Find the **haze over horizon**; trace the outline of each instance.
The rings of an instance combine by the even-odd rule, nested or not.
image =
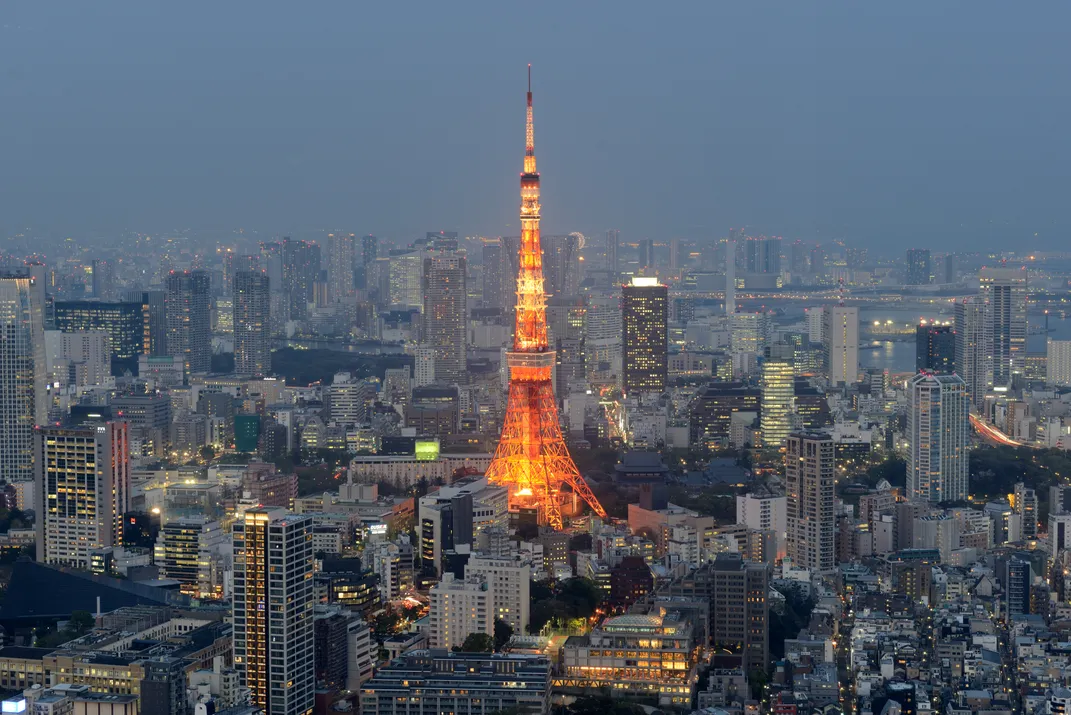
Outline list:
[[[910,244],[944,250],[1020,248],[1057,251],[1067,245],[1071,152],[1067,131],[1071,50],[1063,38],[1071,7],[1054,3],[1008,7],[994,3],[691,4],[657,8],[644,4],[529,4],[397,5],[330,2],[296,6],[273,1],[259,3],[97,4],[8,1],[0,14],[0,237],[30,227],[47,235],[104,236],[129,231],[250,229],[272,235],[338,228],[406,240],[438,227],[489,236],[517,232],[517,180],[523,149],[525,66],[532,62],[535,123],[546,233],[620,228],[622,240],[721,237],[731,225],[805,241],[845,240],[898,255]]]

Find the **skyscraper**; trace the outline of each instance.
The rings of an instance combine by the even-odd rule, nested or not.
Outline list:
[[[0,274],[0,386],[0,477],[10,481],[31,481],[34,477],[34,425],[47,422],[46,366],[43,315],[44,289],[40,283],[26,274]]]
[[[942,374],[950,374],[955,372],[955,350],[956,336],[951,326],[924,322],[916,327],[916,371],[926,371]]]
[[[744,673],[766,668],[770,662],[769,641],[769,590],[770,568],[768,564],[744,561],[740,554],[717,554],[711,568],[711,642],[717,648],[740,654]]]
[[[282,287],[289,320],[304,320],[308,314],[308,304],[314,301],[314,286],[321,269],[321,252],[318,244],[302,240],[294,240],[288,237],[282,243]]]
[[[466,287],[466,259],[463,252],[451,251],[436,251],[426,254],[424,261],[423,278],[424,344],[433,348],[435,355],[435,380],[439,382],[464,384],[466,369],[467,292]]]
[[[1004,388],[1011,384],[1012,374],[1021,374],[1025,363],[1027,330],[1027,274],[1025,268],[983,268],[979,275],[980,293],[986,304],[986,318],[985,323],[986,343],[992,357],[992,383],[995,388]]]
[[[789,344],[779,343],[766,347],[761,369],[761,392],[762,406],[760,420],[763,442],[766,447],[777,447],[787,438],[791,430],[791,418],[794,407],[794,361],[795,347]]]
[[[234,666],[242,678],[242,684],[250,689],[252,704],[264,708],[272,715],[305,715],[312,712],[314,699],[313,556],[311,541],[312,520],[309,516],[288,514],[284,509],[248,510],[233,526],[234,571],[233,616]]]
[[[354,271],[357,258],[356,236],[351,233],[334,233],[328,235],[327,249],[328,293],[329,301],[337,302],[343,298],[354,296],[355,291]]]
[[[409,307],[416,308],[421,307],[423,303],[422,286],[423,260],[420,252],[408,249],[391,251],[389,258],[389,305],[404,308]]]
[[[622,335],[621,331],[622,319],[621,300],[618,294],[594,293],[589,295],[584,327],[586,372],[588,379],[598,381],[607,379],[612,375],[620,375],[622,366]]]
[[[483,306],[490,308],[505,309],[506,297],[504,274],[505,266],[502,251],[502,245],[500,239],[482,239],[482,263],[483,267],[482,280],[482,286]]]
[[[839,305],[825,305],[823,313],[823,337],[826,350],[826,367],[830,382],[834,385],[854,383],[858,377],[859,364],[858,353],[858,337],[859,333],[858,316],[858,308]]]
[[[72,428],[49,426],[36,428],[34,449],[36,470],[37,560],[46,563],[89,570],[91,551],[121,544],[123,515],[130,510],[129,433],[127,422],[108,422],[103,424]]]
[[[543,266],[548,297],[570,297],[578,295],[580,280],[580,247],[579,234],[540,237],[543,247]]]
[[[835,568],[835,442],[829,434],[817,432],[790,433],[786,444],[787,552],[795,565],[819,572],[829,572]]]
[[[1021,533],[1023,540],[1032,540],[1037,538],[1037,531],[1039,515],[1038,510],[1038,499],[1035,489],[1029,487],[1023,482],[1017,482],[1014,487],[1013,497],[1014,501],[1013,508],[1020,517]],[[1050,511],[1053,509],[1050,504]]]
[[[1058,386],[1062,387],[1071,385],[1071,340],[1054,340],[1050,338],[1047,340],[1046,359],[1046,384],[1050,386]]]
[[[985,304],[980,297],[970,297],[956,303],[954,311],[955,351],[955,363],[956,371],[964,380],[970,401],[976,408],[982,405],[986,395],[992,384],[992,366],[987,345]]]
[[[667,333],[668,325],[668,288],[653,277],[632,277],[631,284],[622,287],[623,349],[623,388],[626,394],[650,392],[664,393],[666,383],[668,363]]]
[[[194,373],[207,373],[211,367],[211,342],[209,276],[204,270],[173,272],[168,275],[166,309],[168,333],[168,350],[171,355],[182,358],[187,376]]]
[[[234,346],[235,372],[241,375],[270,375],[271,367],[270,312],[270,285],[268,276],[264,272],[241,271],[235,274],[234,319]]]
[[[762,236],[758,237],[748,237],[745,243],[746,263],[748,274],[769,274],[776,275],[781,273],[781,257],[782,239],[778,237],[771,237]]]
[[[140,303],[142,310],[142,339],[141,354],[161,356],[167,355],[166,291],[157,290],[144,291],[132,290],[123,292],[122,298],[124,302]]]
[[[611,281],[616,281],[620,271],[618,255],[620,236],[619,230],[615,229],[608,229],[605,234],[605,244],[606,266],[611,275]]]
[[[929,249],[908,249],[906,259],[905,285],[929,285],[932,281],[932,277],[931,254]]]
[[[638,243],[638,265],[641,270],[654,267],[654,245],[652,239],[641,239]]]
[[[908,440],[909,444],[906,493],[909,500],[933,503],[966,499],[968,495],[969,403],[965,382],[957,375],[939,375],[920,373],[910,380],[908,387]]]
[[[764,311],[756,312],[739,312],[731,314],[730,323],[730,348],[733,353],[739,353],[743,352],[763,355],[769,336],[770,330],[770,319],[768,314]]]

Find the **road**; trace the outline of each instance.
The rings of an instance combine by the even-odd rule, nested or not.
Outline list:
[[[1004,433],[993,426],[985,422],[976,415],[971,414],[970,419],[971,425],[979,434],[983,439],[999,445],[1019,447],[1024,446],[1032,446],[1009,437]]]

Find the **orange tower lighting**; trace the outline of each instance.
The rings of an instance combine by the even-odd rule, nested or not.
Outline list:
[[[538,508],[540,522],[557,529],[562,529],[561,502],[567,495],[561,487],[567,486],[587,503],[599,516],[606,518],[606,513],[580,474],[568,451],[560,428],[558,410],[552,383],[555,355],[548,345],[540,231],[539,174],[536,168],[531,83],[531,68],[529,64],[526,124],[526,147],[522,174],[520,219],[522,230],[519,252],[514,347],[506,356],[510,377],[507,409],[498,446],[486,474],[491,483],[508,487],[510,508]]]

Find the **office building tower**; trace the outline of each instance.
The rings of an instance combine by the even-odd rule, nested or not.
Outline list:
[[[461,646],[470,634],[479,633],[494,636],[495,592],[489,588],[488,583],[483,576],[468,575],[465,579],[456,579],[452,572],[444,572],[439,582],[430,589],[428,644],[431,648],[450,649]]]
[[[418,308],[423,306],[422,284],[423,264],[421,253],[414,250],[404,250],[402,251],[392,251],[389,257],[389,305],[404,308]]]
[[[68,333],[52,330],[44,330],[45,346],[46,378],[51,383],[89,387],[104,385],[111,374],[111,364],[108,334],[102,331],[95,331]]]
[[[798,239],[792,242],[789,253],[789,264],[791,272],[795,275],[807,272],[808,262],[808,253],[805,243]]]
[[[1021,374],[1025,365],[1026,343],[1028,327],[1027,316],[1027,274],[1025,267],[1016,269],[1010,268],[983,268],[979,274],[980,295],[986,304],[985,334],[987,346],[992,359],[992,385],[996,388],[1006,388],[1011,384],[1012,374]]]
[[[1027,486],[1024,482],[1015,483],[1013,495],[1013,508],[1020,518],[1022,540],[1035,540],[1038,535],[1038,522],[1039,518],[1037,494],[1035,490]]]
[[[748,237],[745,243],[745,249],[746,269],[748,274],[757,274],[778,275],[781,271],[781,259],[782,239],[778,237],[763,237]]]
[[[823,338],[826,350],[826,369],[831,385],[853,384],[858,378],[859,367],[858,346],[859,333],[858,308],[839,305],[825,305],[823,311]]]
[[[234,572],[233,599],[233,632],[234,666],[251,695],[251,702],[272,715],[305,715],[312,712],[314,699],[313,556],[311,542],[312,520],[309,516],[289,514],[283,509],[255,509],[246,511],[233,525]]]
[[[171,355],[183,359],[186,375],[209,372],[211,368],[211,350],[209,278],[205,271],[170,272],[167,283],[167,304],[168,348]]]
[[[972,297],[956,302],[954,310],[955,354],[955,372],[961,376],[967,387],[967,393],[973,406],[977,408],[981,407],[992,385],[992,363],[987,343],[986,324],[986,305],[980,297]]]
[[[108,261],[100,259],[94,259],[91,264],[92,276],[92,292],[94,299],[107,301],[115,299],[114,265]]]
[[[671,238],[669,244],[669,254],[670,270],[674,272],[679,271],[683,265],[681,257],[681,252],[682,248],[681,243],[681,239],[677,238]]]
[[[943,266],[944,284],[953,284],[957,282],[958,274],[958,263],[957,256],[953,254],[946,254],[943,261]]]
[[[187,681],[185,669],[188,661],[179,657],[162,656],[142,661],[141,665],[144,676],[140,681],[140,712],[145,713],[158,713],[162,715],[186,715],[188,708],[186,687]],[[98,704],[89,704],[85,711],[97,713],[114,713],[119,712],[112,703],[106,701]]]
[[[752,353],[756,355],[762,355],[766,347],[770,334],[771,323],[769,314],[763,311],[757,312],[739,312],[731,314],[730,323],[730,348],[732,353]]]
[[[294,240],[288,237],[282,241],[282,264],[281,287],[284,298],[285,311],[289,320],[305,320],[308,315],[308,305],[314,302],[314,287],[321,270],[321,252],[318,244],[302,240]]]
[[[89,570],[91,551],[122,544],[123,515],[130,510],[129,430],[126,422],[109,422],[81,427],[38,427],[35,432],[34,455],[36,477],[37,561]]]
[[[1005,583],[1007,592],[1005,620],[1010,622],[1014,616],[1019,616],[1031,613],[1030,604],[1031,585],[1033,581],[1032,567],[1028,557],[1015,554],[1009,558],[1006,564],[1006,574]]]
[[[761,369],[761,389],[762,393],[761,428],[764,446],[771,448],[779,446],[788,436],[792,427],[792,416],[794,409],[794,346],[780,343],[766,347]]]
[[[867,257],[867,248],[850,247],[846,249],[846,265],[851,270],[861,269],[866,263]]]
[[[167,344],[166,292],[161,290],[141,291],[134,290],[122,292],[122,302],[141,304],[143,328],[141,354],[159,356],[168,355]]]
[[[586,371],[589,380],[605,380],[611,376],[621,376],[622,358],[622,335],[621,331],[622,319],[621,300],[619,294],[595,293],[588,296],[588,305],[584,329],[585,333]]]
[[[699,390],[689,409],[689,443],[704,448],[711,444],[728,445],[731,437],[731,428],[735,414],[752,414],[756,417],[760,415],[761,393],[759,388],[736,382],[728,382],[714,381]]]
[[[1046,385],[1057,387],[1071,386],[1071,340],[1054,340],[1050,338],[1047,342],[1046,357]]]
[[[579,295],[580,275],[580,234],[575,233],[567,235],[541,236],[543,268],[545,280],[545,290],[550,298],[571,297]]]
[[[711,571],[712,580],[710,609],[712,645],[717,649],[724,649],[740,655],[744,672],[767,667],[770,658],[769,643],[769,592],[770,569],[768,564],[744,561],[739,554],[720,554],[715,558]]]
[[[725,277],[724,304],[725,314],[732,317],[736,312],[735,289],[736,291],[736,244],[731,236],[726,243],[725,262]]]
[[[835,442],[829,434],[818,432],[797,432],[788,437],[785,457],[787,510],[787,553],[795,565],[817,572],[830,572],[836,567],[835,552]]]
[[[267,375],[271,373],[270,284],[268,276],[262,272],[241,271],[235,274],[234,319],[234,348],[235,372],[241,375]]]
[[[966,384],[958,375],[937,375],[921,373],[910,380],[908,386],[908,455],[906,496],[909,500],[933,503],[966,499],[968,495],[969,403]]]
[[[433,349],[435,362],[435,381],[450,384],[464,384],[466,380],[467,314],[466,259],[464,253],[453,251],[439,251],[426,254],[423,269],[423,344]]]
[[[620,271],[619,260],[618,255],[620,239],[620,232],[616,229],[608,229],[605,234],[605,245],[606,269],[611,273],[611,281],[616,281]]]
[[[34,425],[46,423],[49,402],[46,390],[46,366],[43,313],[44,289],[42,284],[27,274],[0,274],[0,330],[2,350],[0,354],[0,477],[9,481],[31,481],[34,477]]]
[[[483,305],[488,308],[504,309],[506,305],[507,285],[504,274],[505,269],[501,241],[497,239],[483,239],[482,248],[482,263],[483,267],[482,280],[482,291]]]
[[[216,589],[212,575],[213,559],[229,538],[218,521],[214,521],[202,515],[185,515],[167,519],[160,529],[154,549],[154,562],[159,568],[161,578],[178,580],[180,592],[196,597],[213,598]]]
[[[640,270],[646,269],[654,267],[654,244],[652,239],[641,239],[638,243],[638,266]]]
[[[924,322],[916,327],[916,372],[926,371],[938,374],[951,374],[955,372],[955,352],[956,336],[951,325],[942,325]]]
[[[908,249],[906,259],[906,270],[904,283],[907,285],[929,285],[932,281],[931,253],[929,249]]]
[[[327,250],[328,294],[329,302],[337,302],[344,298],[353,296],[355,292],[354,270],[357,262],[357,239],[354,234],[340,233],[328,234]]]
[[[810,272],[817,277],[823,277],[826,273],[826,253],[824,248],[820,245],[816,245],[810,251],[810,260],[809,262]]]
[[[631,284],[622,287],[623,378],[622,385],[626,394],[649,392],[662,393],[665,389],[668,367],[668,347],[667,340],[668,318],[668,288],[653,277],[632,277]]]
[[[465,576],[475,576],[483,579],[494,598],[494,618],[509,624],[515,634],[527,633],[531,606],[530,588],[532,565],[530,561],[518,555],[500,557],[487,554],[475,554],[469,558],[465,568]]]
[[[79,332],[104,331],[109,335],[112,374],[121,376],[127,369],[136,373],[139,355],[144,353],[145,337],[145,316],[144,305],[140,302],[100,302],[99,301],[58,301],[54,302],[55,329],[65,332]]]

